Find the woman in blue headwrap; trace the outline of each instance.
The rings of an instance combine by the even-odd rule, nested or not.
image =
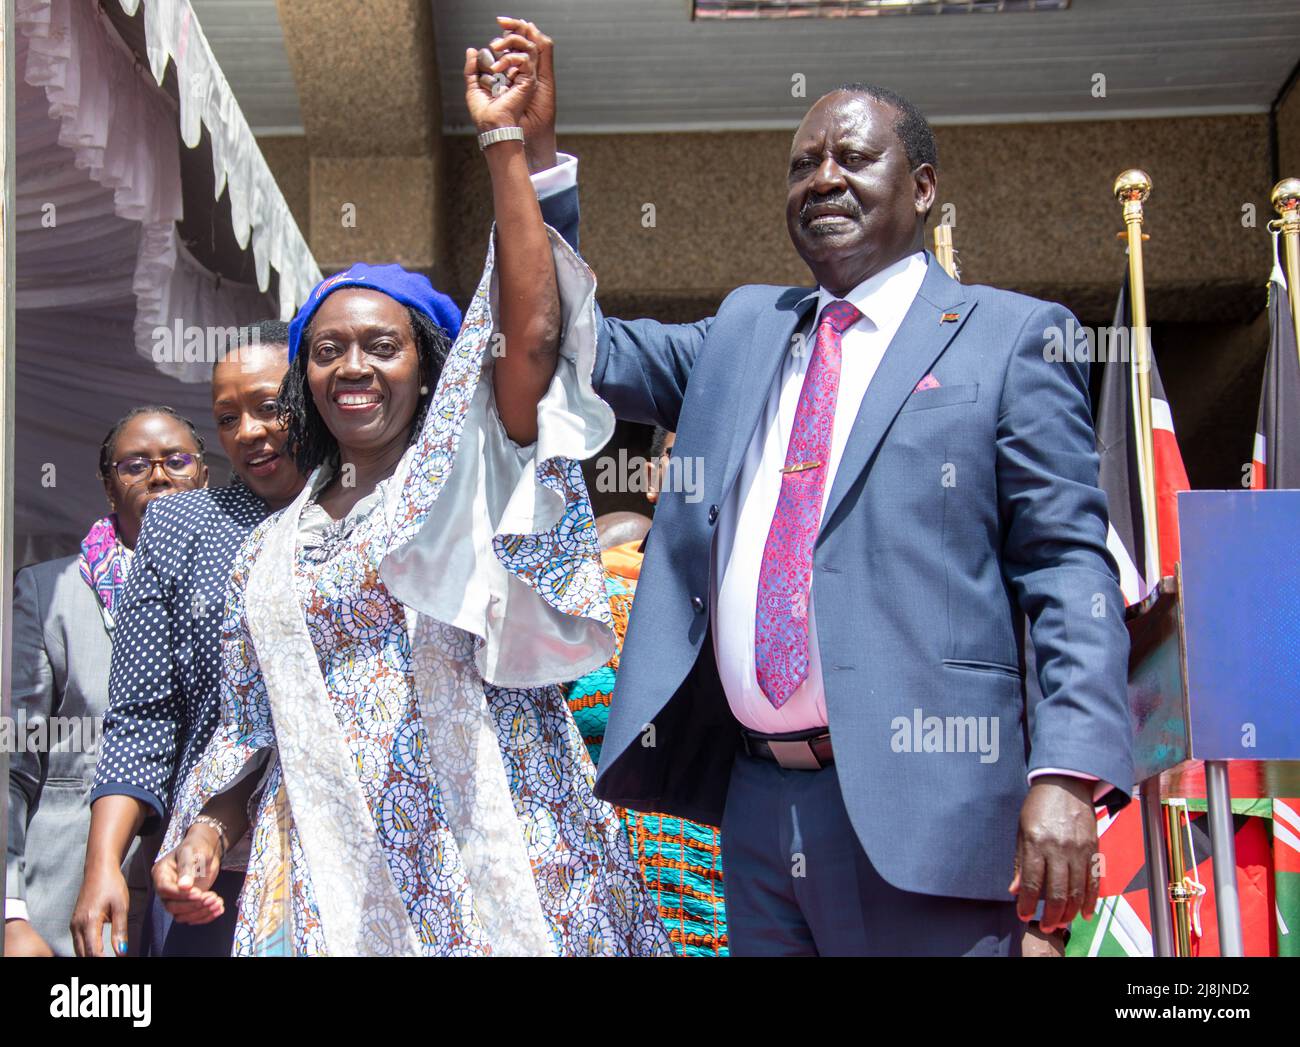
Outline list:
[[[180,922],[203,923],[225,908],[210,886],[219,867],[247,867],[233,944],[236,954],[395,955],[669,953],[668,940],[613,810],[592,795],[594,771],[557,685],[603,663],[613,646],[591,509],[577,462],[605,444],[613,417],[590,388],[595,342],[591,272],[542,222],[515,127],[535,86],[533,44],[517,36],[495,72],[515,68],[509,89],[495,99],[478,78],[473,51],[466,56],[467,101],[491,172],[497,229],[482,279],[463,321],[423,277],[394,266],[357,265],[320,283],[291,325],[291,365],[280,395],[295,455],[310,479],[298,499],[253,531],[235,563],[223,627],[222,724],[183,787],[154,876],[159,895]]]

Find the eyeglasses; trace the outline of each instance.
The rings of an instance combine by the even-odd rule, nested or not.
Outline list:
[[[139,456],[128,457],[112,464],[112,467],[121,481],[128,486],[144,482],[152,473],[155,466],[161,464],[165,472],[174,479],[190,479],[197,476],[202,455],[197,453],[177,452],[158,459]]]

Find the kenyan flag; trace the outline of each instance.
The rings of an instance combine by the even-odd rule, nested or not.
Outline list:
[[[1140,806],[1134,802],[1115,815],[1104,812],[1099,817],[1098,830],[1105,862],[1097,911],[1092,921],[1075,918],[1065,954],[1072,956],[1153,956],[1150,899],[1144,861]],[[1274,852],[1270,847],[1268,818],[1234,813],[1237,873],[1246,956],[1276,955],[1274,927],[1281,934],[1274,897]],[[1193,925],[1193,955],[1219,956],[1218,930],[1208,828],[1204,812],[1191,810],[1191,833],[1196,877],[1207,890],[1199,907],[1200,935]],[[1292,849],[1292,885],[1300,894],[1300,850]],[[1300,819],[1293,814],[1295,833],[1300,834]]]
[[[1136,370],[1132,359],[1108,359],[1103,366],[1096,416],[1096,445],[1099,458],[1099,485],[1106,494],[1109,508],[1108,549],[1114,557],[1126,606],[1140,602],[1164,576],[1173,576],[1180,552],[1177,513],[1177,493],[1190,487],[1175,432],[1172,414],[1153,354],[1148,371],[1151,411],[1156,529],[1159,545],[1159,564],[1146,541],[1146,510],[1141,497],[1145,467],[1139,453],[1140,435]],[[1127,283],[1124,283],[1117,299],[1112,331],[1130,332],[1122,344],[1131,345],[1133,340]]]
[[[1145,551],[1142,511],[1132,368],[1107,362],[1097,414],[1097,447],[1101,459],[1100,480],[1111,507],[1108,545],[1118,564],[1126,605],[1140,600],[1161,575],[1171,574],[1178,555],[1175,493],[1188,487],[1162,385],[1152,360],[1151,385],[1157,514],[1161,561],[1158,572]],[[1233,801],[1238,885],[1245,955],[1300,955],[1300,799]],[[1098,825],[1101,852],[1106,861],[1097,911],[1092,920],[1075,919],[1066,955],[1152,955],[1151,905],[1145,871],[1140,804],[1132,803],[1115,816],[1102,812]],[[1269,288],[1270,347],[1262,389],[1251,475],[1252,487],[1300,487],[1300,363],[1280,265],[1275,265]],[[1200,935],[1193,930],[1194,955],[1219,955],[1212,866],[1203,800],[1190,803],[1194,875],[1207,890],[1200,903]],[[1125,286],[1117,303],[1114,325],[1119,330],[1131,323]]]
[[[1277,931],[1277,954],[1281,956],[1300,956],[1300,800],[1273,800],[1273,845],[1275,880]]]

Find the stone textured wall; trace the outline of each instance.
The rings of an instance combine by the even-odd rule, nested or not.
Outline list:
[[[1155,186],[1147,208],[1147,267],[1152,318],[1164,321],[1247,321],[1263,305],[1260,270],[1266,263],[1269,189],[1268,117],[1261,115],[1155,120],[940,127],[939,202],[955,209],[954,237],[965,282],[989,283],[1064,302],[1090,322],[1108,317],[1125,265],[1123,246],[1113,235],[1123,227],[1111,190],[1115,176],[1130,165],[1146,168]],[[602,300],[665,318],[696,318],[742,282],[805,283],[810,278],[788,241],[784,224],[785,166],[790,136],[783,132],[568,136],[560,146],[580,157],[583,250],[601,280]],[[448,137],[445,148],[450,194],[443,199],[455,293],[468,294],[482,260],[489,218],[485,167],[471,138]],[[1256,228],[1242,226],[1243,205],[1254,204]],[[654,206],[654,227],[642,224],[647,203]]]
[[[1289,177],[1300,177],[1300,80],[1291,85],[1277,109],[1278,173],[1280,178]]]
[[[298,92],[305,136],[301,140],[264,139],[262,149],[278,178],[283,172],[294,193],[290,203],[323,272],[336,271],[356,261],[394,261],[442,279],[437,262],[444,254],[438,201],[441,191],[441,120],[431,8],[427,0],[369,0],[360,18],[355,5],[329,0],[279,0],[278,6],[289,61]]]
[[[311,198],[310,175],[310,149],[306,136],[259,136],[257,142],[303,236],[310,242],[310,210]]]
[[[368,0],[364,5],[333,0],[277,0],[287,55],[299,97],[303,125],[312,143],[327,146],[331,155],[400,156],[425,155],[437,146],[442,121],[430,119],[430,115],[442,113],[433,51],[432,9],[427,0]]]

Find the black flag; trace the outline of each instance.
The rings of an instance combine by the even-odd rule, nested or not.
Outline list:
[[[1262,388],[1252,462],[1251,487],[1255,489],[1300,489],[1300,359],[1297,355],[1297,342],[1286,288],[1280,268],[1275,268],[1269,284],[1268,305],[1271,335]]]
[[[1148,350],[1158,536],[1160,543],[1160,570],[1148,562],[1141,492],[1140,440],[1136,408],[1136,383],[1132,359],[1133,335],[1126,280],[1120,290],[1108,346],[1098,337],[1098,358],[1104,361],[1095,427],[1100,461],[1099,482],[1107,496],[1110,524],[1106,541],[1119,570],[1121,587],[1127,605],[1141,601],[1163,575],[1170,575],[1179,556],[1176,492],[1190,488],[1173,427],[1172,416],[1150,344]],[[1116,347],[1128,350],[1115,360]]]

